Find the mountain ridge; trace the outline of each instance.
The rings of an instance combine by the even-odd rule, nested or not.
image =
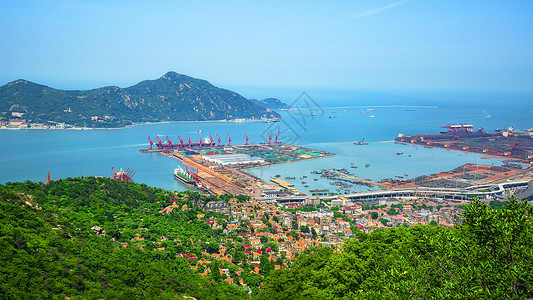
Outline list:
[[[120,127],[142,122],[227,120],[245,118],[251,119],[274,118],[280,118],[278,114],[252,102],[235,92],[214,86],[207,81],[170,71],[155,80],[145,80],[129,87],[107,86],[86,90],[63,90],[57,89],[23,79],[18,79],[0,87],[0,110],[3,120],[8,120],[13,112],[22,113],[27,122],[60,122],[82,127]]]

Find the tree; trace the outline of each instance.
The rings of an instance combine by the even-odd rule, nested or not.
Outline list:
[[[211,270],[210,277],[215,281],[220,281],[221,279],[221,277],[219,269],[220,269],[218,260],[214,259],[213,258],[211,265]]]
[[[304,225],[300,226],[300,231],[304,233],[309,233],[310,231],[308,226]]]
[[[264,246],[265,250],[266,248],[270,248],[273,252],[277,252],[279,248],[278,242],[277,244],[275,241],[268,241]]]
[[[371,214],[370,214],[372,219],[378,219],[379,215],[378,212],[371,212]]]
[[[434,220],[432,220],[429,224],[429,225],[434,226],[438,226],[438,223]]]
[[[206,246],[206,251],[211,254],[216,253],[218,253],[220,248],[219,244],[215,242],[209,242]]]
[[[263,254],[260,258],[260,263],[259,267],[260,271],[265,277],[269,275],[271,268],[271,264],[269,260],[268,261],[268,256],[267,254]]]

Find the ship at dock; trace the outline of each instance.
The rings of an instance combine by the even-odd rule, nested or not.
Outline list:
[[[195,186],[196,184],[195,180],[192,177],[188,172],[184,170],[180,167],[174,169],[174,178],[185,184],[189,186]]]

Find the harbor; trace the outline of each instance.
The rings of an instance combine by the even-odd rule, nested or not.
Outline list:
[[[173,143],[167,135],[164,142],[157,135],[155,144],[149,136],[150,149],[141,149],[140,152],[147,153],[158,152],[179,161],[184,167],[176,168],[174,175],[176,179],[187,185],[196,187],[200,192],[215,195],[229,194],[238,195],[248,195],[254,197],[264,197],[281,195],[305,196],[305,193],[294,188],[291,184],[280,179],[275,178],[269,183],[244,171],[247,169],[333,156],[332,153],[307,148],[295,145],[285,144],[277,140],[279,133],[274,136],[274,142],[270,133],[268,143],[248,144],[248,137],[245,132],[246,143],[241,145],[231,145],[231,137],[227,135],[227,144],[221,146],[221,138],[215,135],[216,140],[209,136],[203,140],[198,132],[198,143],[193,143],[187,136],[185,141],[178,135],[178,143]]]

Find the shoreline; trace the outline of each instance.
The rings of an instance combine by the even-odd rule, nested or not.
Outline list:
[[[107,128],[99,127],[79,127],[57,128],[34,128],[30,127],[28,128],[6,127],[0,127],[0,130],[61,130],[77,130],[81,131],[88,130],[115,130],[133,128],[131,127],[146,125],[162,124],[177,123],[184,123],[203,122],[226,123],[244,123],[266,121],[262,119],[252,120],[228,120],[225,119],[221,120],[209,120],[191,121],[192,120],[175,121],[148,122],[136,123],[124,126],[125,127],[111,127]],[[279,120],[278,118],[274,120]]]

